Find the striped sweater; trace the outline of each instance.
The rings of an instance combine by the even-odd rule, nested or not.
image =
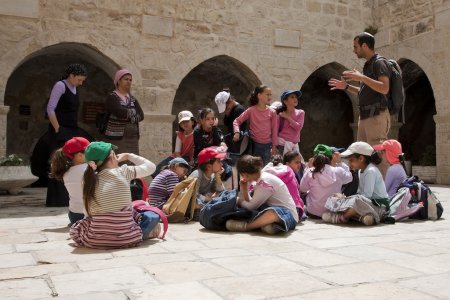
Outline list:
[[[121,248],[137,246],[142,240],[142,231],[139,225],[140,214],[134,212],[131,208],[131,195],[129,183],[132,178],[149,176],[155,169],[155,165],[151,162],[144,158],[133,154],[129,154],[129,160],[135,164],[135,166],[122,165],[121,167],[110,169],[104,169],[98,173],[98,180],[95,192],[95,198],[91,203],[88,217],[75,223],[70,230],[70,235],[77,245],[94,248],[105,249]]]
[[[148,192],[151,206],[157,207],[161,209],[163,205],[164,205],[171,195],[175,187],[179,182],[179,178],[176,173],[168,169],[166,169],[157,175],[152,181],[149,187]]]

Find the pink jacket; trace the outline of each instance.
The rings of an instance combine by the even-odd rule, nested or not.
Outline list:
[[[300,183],[300,190],[303,192],[309,192],[307,198],[307,212],[320,218],[326,210],[324,207],[328,197],[335,193],[341,193],[342,185],[351,182],[353,178],[351,173],[347,165],[341,162],[338,166],[334,167],[327,164],[321,173],[315,173],[313,178],[312,169],[308,168],[306,169],[304,174]]]
[[[292,197],[297,208],[301,208],[303,212],[304,207],[304,203],[300,196],[299,189],[299,185],[296,179],[295,174],[291,168],[285,165],[281,164],[274,166],[273,163],[268,163],[262,170],[262,172],[267,172],[272,174],[278,177],[284,182],[288,189]]]

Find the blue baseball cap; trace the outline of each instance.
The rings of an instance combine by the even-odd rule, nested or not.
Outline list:
[[[281,100],[282,101],[287,98],[290,94],[294,94],[298,97],[296,98],[300,98],[302,94],[299,90],[287,90],[283,92],[280,98]]]
[[[331,148],[334,154],[334,152],[337,152],[342,153],[345,149],[346,148],[335,147],[331,147]]]
[[[180,157],[175,157],[177,158],[173,158],[169,163],[169,165],[179,164],[183,165],[189,169],[190,169],[189,163],[184,159]]]

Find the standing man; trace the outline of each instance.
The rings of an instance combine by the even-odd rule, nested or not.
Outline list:
[[[389,79],[391,75],[391,69],[388,65],[387,61],[374,51],[375,40],[374,36],[366,32],[357,35],[354,39],[354,52],[358,58],[364,58],[366,61],[363,68],[363,74],[356,69],[344,71],[340,80],[334,78],[330,79],[328,83],[332,90],[345,90],[359,96],[359,110],[360,114],[358,124],[357,141],[363,141],[373,145],[380,143],[387,139],[387,135],[390,127],[390,115],[387,106],[387,95],[389,92]],[[359,86],[350,85],[346,81],[356,81],[361,82]]]

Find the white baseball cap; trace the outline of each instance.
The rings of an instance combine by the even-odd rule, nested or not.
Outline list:
[[[367,156],[371,156],[375,150],[368,143],[359,141],[360,142],[355,142],[350,145],[347,149],[347,150],[342,153],[341,154],[342,157],[346,157],[351,155],[354,154],[359,154]]]
[[[274,101],[270,106],[272,109],[276,110],[282,107],[282,103],[279,101]]]
[[[181,111],[180,113],[179,111],[178,118],[178,123],[180,123],[184,121],[191,120],[192,117],[193,119],[193,114],[189,111]]]
[[[219,113],[223,113],[224,112],[226,108],[226,104],[230,97],[230,93],[225,91],[221,91],[216,95],[215,100],[218,110]]]

